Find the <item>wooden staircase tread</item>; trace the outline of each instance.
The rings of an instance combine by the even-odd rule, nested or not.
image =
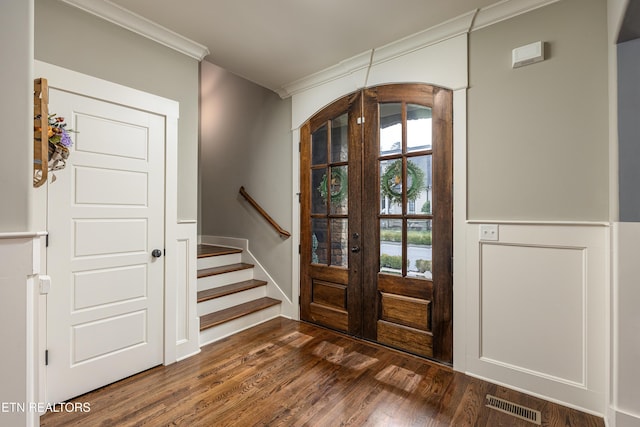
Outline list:
[[[231,284],[214,288],[197,292],[197,303],[202,302],[236,293],[266,285],[267,281],[252,279],[250,280],[244,281]]]
[[[264,297],[209,314],[200,317],[200,331],[219,325],[224,323],[244,316],[270,307],[276,305],[281,304],[281,301],[268,297]]]
[[[254,268],[254,264],[240,263],[235,263],[237,264],[232,264],[216,267],[209,268],[198,270],[197,275],[198,278],[208,277],[209,276],[218,275],[241,270]]]
[[[240,249],[213,245],[202,244],[198,244],[197,247],[197,258],[203,258],[217,256],[227,255],[240,253],[243,251]]]

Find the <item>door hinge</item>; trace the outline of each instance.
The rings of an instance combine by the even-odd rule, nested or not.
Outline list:
[[[301,297],[299,294],[299,305],[301,305]]]
[[[296,193],[296,194],[298,198],[298,202],[301,203],[301,193],[300,192]]]
[[[301,145],[300,141],[298,145],[299,147],[299,154],[301,151]]]
[[[45,366],[48,366],[49,362],[49,353],[48,349],[46,350],[45,351]]]
[[[298,248],[298,253],[301,254],[301,245],[299,245]]]
[[[49,245],[49,235],[48,233],[45,237],[45,247],[48,247]]]
[[[163,256],[166,256],[166,249],[167,248],[163,249]]]
[[[357,124],[360,125],[364,123],[365,123],[365,119],[364,116],[361,116],[357,118],[356,121]]]

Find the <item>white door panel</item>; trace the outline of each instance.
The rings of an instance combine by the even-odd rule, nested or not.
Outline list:
[[[50,88],[50,111],[65,118],[71,128],[80,132],[72,135],[74,142],[66,169],[54,172],[57,179],[48,186],[48,226],[50,237],[48,252],[48,272],[52,278],[52,287],[47,299],[47,347],[49,351],[49,364],[47,368],[47,399],[51,402],[63,401],[162,363],[163,359],[163,315],[164,259],[151,257],[152,249],[164,249],[164,118],[126,107]]]
[[[125,205],[146,206],[148,197],[147,191],[148,185],[148,174],[137,172],[108,169],[101,169],[89,167],[77,167],[75,171],[76,175],[76,186],[75,203],[83,205],[91,204],[104,203],[111,205]]]

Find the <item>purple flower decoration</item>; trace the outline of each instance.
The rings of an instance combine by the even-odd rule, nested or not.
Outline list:
[[[60,144],[65,147],[67,148],[72,147],[73,143],[69,134],[65,129],[62,129],[62,131],[60,139]]]

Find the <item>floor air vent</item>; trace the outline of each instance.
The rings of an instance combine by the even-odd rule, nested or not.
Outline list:
[[[486,406],[516,417],[533,423],[541,426],[541,412],[539,411],[528,408],[491,395],[486,395],[487,401]]]

